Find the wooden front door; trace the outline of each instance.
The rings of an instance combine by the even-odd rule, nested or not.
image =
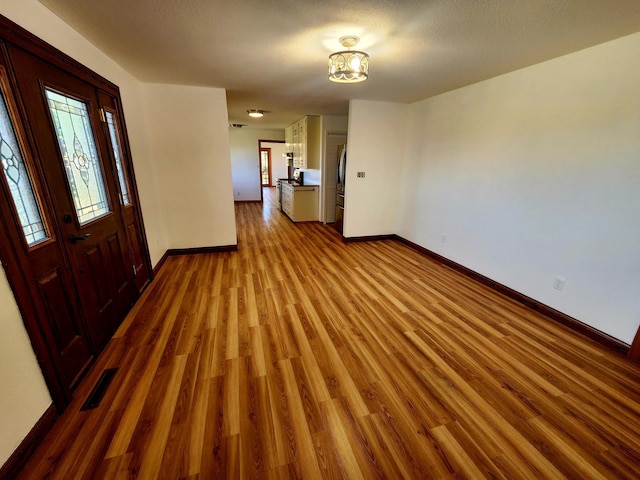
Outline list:
[[[65,251],[86,324],[87,333],[94,351],[100,350],[116,329],[137,296],[137,290],[129,252],[117,178],[109,154],[111,146],[103,128],[97,87],[52,65],[19,48],[9,47],[9,53],[16,70],[17,81],[53,205],[55,218],[61,237],[61,246]]]
[[[118,87],[0,15],[0,260],[12,290],[55,405],[62,411],[68,404],[74,388],[116,329],[143,288],[151,281],[152,271]]]
[[[55,213],[44,186],[44,176],[36,161],[29,132],[19,114],[18,102],[13,93],[5,60],[0,55],[0,158],[2,162],[2,172],[0,184],[0,206],[2,243],[0,251],[3,264],[14,289],[22,295],[22,313],[28,317],[41,319],[37,326],[38,336],[32,339],[36,348],[40,347],[51,353],[42,363],[53,397],[60,403],[69,400],[70,391],[91,360],[93,355],[75,290],[74,280],[68,268],[64,247],[55,219]]]

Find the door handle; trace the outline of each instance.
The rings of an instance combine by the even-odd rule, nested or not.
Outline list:
[[[75,244],[76,243],[79,241],[83,241],[87,240],[90,236],[90,234],[86,234],[79,236],[77,236],[71,233],[70,238],[71,243]]]

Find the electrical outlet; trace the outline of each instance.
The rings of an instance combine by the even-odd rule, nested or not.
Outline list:
[[[441,237],[441,243],[444,244],[445,244],[447,240],[447,236],[446,234],[442,234]]]
[[[365,178],[365,172],[357,172],[357,177],[360,178]]]
[[[564,278],[560,277],[556,277],[553,284],[553,288],[559,291],[562,291],[564,288],[566,281]]]

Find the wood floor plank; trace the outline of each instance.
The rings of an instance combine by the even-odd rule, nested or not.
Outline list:
[[[198,377],[195,387],[193,404],[188,422],[188,462],[187,475],[194,476],[200,473],[201,469],[201,460],[206,443],[206,431],[207,413],[209,401],[210,379],[206,374]],[[201,365],[206,364],[205,359],[201,359]],[[208,351],[203,350],[203,356]]]
[[[265,203],[237,203],[238,251],[169,257],[75,392],[74,399],[21,472],[20,479],[311,479],[441,479],[640,478],[640,366],[395,240],[348,243],[330,226],[314,223],[295,224],[275,209],[273,190],[265,189]],[[98,408],[80,412],[79,407],[105,368],[119,369]]]
[[[323,411],[326,421],[325,428],[327,429],[333,448],[333,453],[336,457],[342,473],[345,478],[357,480],[359,479],[364,480],[365,477],[358,463],[351,441],[346,430],[351,424],[344,425],[344,413],[340,412],[341,408],[340,401],[336,399],[327,401],[323,403]]]
[[[498,471],[483,472],[477,460],[471,457],[466,449],[461,445],[456,437],[448,430],[448,426],[442,425],[431,430],[440,447],[452,458],[455,466],[456,472],[461,474],[468,478],[482,478],[486,477],[488,472],[493,478],[506,478]],[[490,460],[485,463],[491,465]]]
[[[126,454],[129,443],[138,424],[139,419],[152,383],[156,377],[156,372],[160,364],[167,345],[177,311],[186,290],[187,281],[176,291],[176,297],[172,299],[165,297],[167,302],[170,306],[164,321],[158,328],[160,332],[156,340],[153,351],[145,363],[145,368],[139,382],[134,385],[131,399],[115,434],[110,440],[110,445],[105,458],[110,458]]]
[[[305,415],[303,403],[300,394],[293,368],[289,359],[284,359],[279,364],[284,381],[286,400],[291,413],[293,430],[295,441],[295,451],[294,461],[302,468],[306,478],[315,479],[322,478],[310,430],[309,425],[305,420]]]

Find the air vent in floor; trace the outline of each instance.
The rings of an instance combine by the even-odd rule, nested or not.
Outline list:
[[[80,410],[82,411],[96,408],[102,400],[114,376],[118,369],[116,368],[112,368],[104,371]]]

